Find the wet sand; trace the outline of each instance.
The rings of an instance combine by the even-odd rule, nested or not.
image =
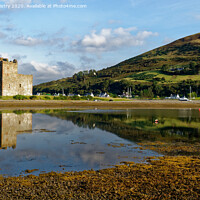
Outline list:
[[[10,108],[14,109],[19,108],[31,109],[52,108],[65,108],[80,109],[84,108],[88,109],[89,108],[110,109],[121,109],[142,108],[168,108],[166,109],[173,108],[200,108],[200,100],[183,102],[182,101],[174,100],[143,100],[121,101],[81,101],[77,100],[77,101],[68,100],[62,101],[64,100],[0,100],[0,109],[10,109]]]

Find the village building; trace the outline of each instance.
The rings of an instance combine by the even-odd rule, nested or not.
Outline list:
[[[8,96],[21,95],[25,95],[29,96],[32,95],[33,87],[33,77],[32,75],[28,75],[18,74],[18,63],[16,59],[15,59],[12,61],[8,61],[8,59],[4,58],[0,58],[0,96]]]
[[[170,97],[165,97],[165,99],[180,99],[180,98],[179,94],[175,95],[172,95],[171,93]]]
[[[99,94],[99,97],[106,97],[107,98],[111,96],[105,92],[106,93],[103,93]]]
[[[89,96],[94,97],[94,95],[91,91],[91,93],[87,93],[83,96]]]

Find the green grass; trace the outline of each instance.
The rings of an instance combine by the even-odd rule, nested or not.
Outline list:
[[[2,96],[2,98],[0,99],[5,100],[13,100],[13,96]]]
[[[129,76],[131,78],[135,80],[152,80],[152,78],[153,78],[157,75],[155,73],[151,73],[141,72],[139,73],[135,73]]]
[[[174,82],[175,83],[185,80],[190,79],[194,81],[200,81],[200,75],[167,75],[163,74],[159,71],[158,70],[157,77],[161,78],[165,78],[166,81]]]
[[[109,101],[111,99],[114,101],[130,101],[130,99],[124,98],[117,98],[107,97],[109,98],[103,97],[95,97],[93,98],[98,100],[105,101]]]
[[[156,78],[160,78],[160,79],[164,78],[165,79],[165,83],[167,82],[172,83],[176,83],[180,82],[184,80],[190,79],[194,81],[200,81],[200,75],[168,75],[164,74],[159,70],[155,70],[153,71],[148,71],[135,73],[130,76],[129,76],[124,79],[128,80],[135,81],[143,83],[147,82],[151,82]],[[139,79],[142,78],[143,76],[143,79]],[[158,82],[162,82],[162,80],[161,81]]]
[[[62,98],[63,97],[59,97],[55,96],[57,97],[46,95],[42,95],[38,96],[34,95],[32,96],[26,96],[27,99],[25,100],[88,100],[88,97],[81,97],[77,99],[72,97],[68,97],[66,96]],[[92,100],[96,99],[98,100],[105,101],[109,101],[111,99],[114,101],[130,101],[130,99],[124,98],[114,98],[110,97],[106,98],[102,97],[98,97],[94,96],[96,97],[89,99]],[[2,96],[0,99],[3,100],[17,100],[13,98],[13,96]]]

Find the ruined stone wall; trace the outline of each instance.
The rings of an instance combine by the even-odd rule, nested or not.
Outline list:
[[[3,61],[5,60],[1,61],[0,62],[0,67],[1,69],[0,74],[2,74],[1,79],[2,77],[1,86],[0,84],[1,92],[0,90],[1,96],[13,96],[18,94],[23,95],[32,95],[32,91],[33,77],[32,75],[28,75],[18,74],[18,66],[17,61],[13,62]]]
[[[22,133],[25,131],[32,130],[32,113],[28,113],[18,114],[18,115],[14,113],[3,113],[1,114],[0,115],[0,120],[1,124],[0,131],[0,148],[6,148],[10,147],[15,148],[17,143],[17,135]]]
[[[32,75],[13,74],[9,74],[5,75],[4,73],[3,80],[3,87],[2,96],[13,96],[18,94],[23,95],[32,95]]]
[[[8,74],[17,74],[18,72],[18,64],[16,63],[11,62],[13,61],[8,62],[10,61],[1,61],[1,62],[3,66],[3,72],[5,75]]]

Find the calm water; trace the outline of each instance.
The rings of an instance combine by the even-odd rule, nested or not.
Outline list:
[[[200,111],[186,109],[178,110],[163,110],[159,109],[153,110],[146,110],[139,109],[135,110],[122,110],[118,111],[106,110],[88,110],[80,111],[58,110],[46,110],[35,112],[15,111],[11,113],[4,113],[0,114],[1,125],[0,154],[0,174],[15,176],[15,175],[24,174],[25,169],[40,169],[32,174],[37,174],[41,172],[58,171],[77,171],[91,169],[100,169],[110,167],[124,161],[144,162],[145,157],[150,156],[160,156],[159,154],[150,150],[141,150],[135,142],[154,141],[158,140],[175,142],[177,141],[190,142],[199,141],[200,137]]]

